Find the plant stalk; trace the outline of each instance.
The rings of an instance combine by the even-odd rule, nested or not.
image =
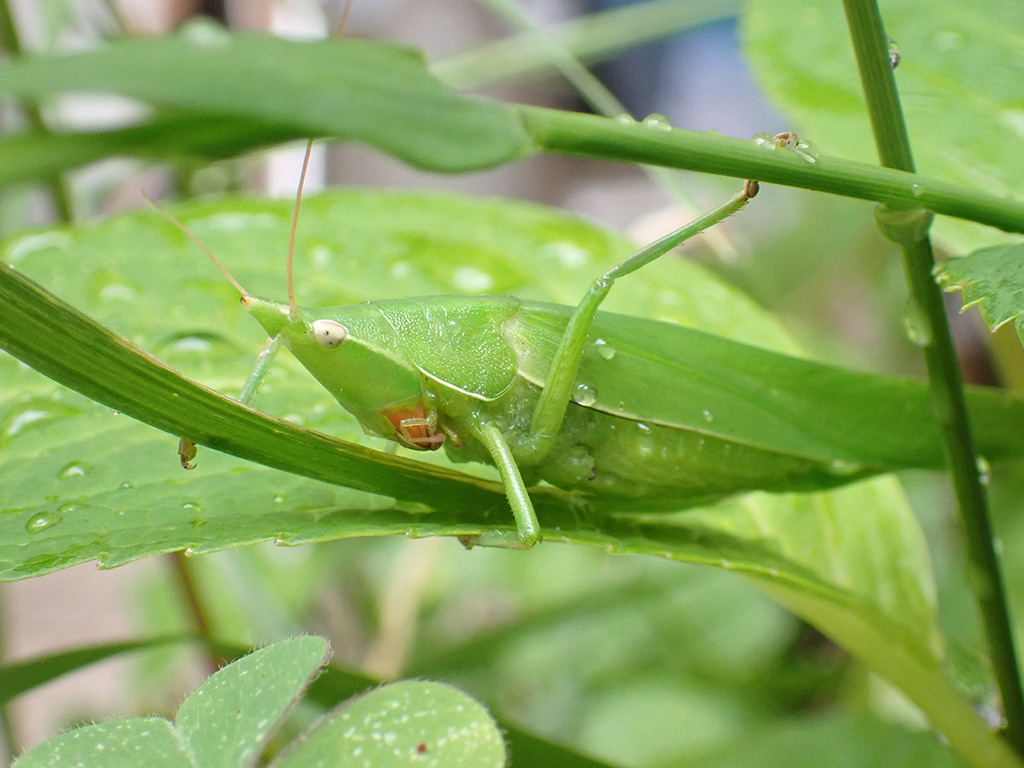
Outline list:
[[[935,262],[928,231],[930,213],[903,209],[878,211],[882,232],[902,246],[904,268],[916,321],[922,323],[922,344],[935,413],[938,420],[965,541],[970,583],[979,606],[1006,721],[1004,737],[1020,756],[1024,756],[1024,702],[1004,581],[995,548],[995,541],[967,412],[957,358],[939,287],[932,276]],[[843,0],[882,166],[911,172],[915,169],[888,53],[888,44],[876,0]]]
[[[0,45],[13,59],[22,55],[23,49],[16,24],[8,0],[0,0]],[[71,223],[74,219],[70,191],[63,177],[59,176],[47,183],[57,219],[62,223]],[[26,102],[23,107],[27,119],[33,130],[39,133],[49,133],[41,110],[38,104]]]
[[[750,141],[694,131],[656,126],[534,106],[517,106],[520,119],[535,148],[540,151],[619,162],[647,164],[777,184],[885,203],[897,208],[926,208],[932,211],[997,227],[1006,231],[1024,233],[1024,205],[1018,201],[971,189],[945,180],[822,154],[811,163],[788,150],[767,151]]]

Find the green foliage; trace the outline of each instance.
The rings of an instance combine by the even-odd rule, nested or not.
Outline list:
[[[63,733],[29,751],[14,762],[18,768],[58,767],[76,764],[104,767],[142,764],[173,767],[235,768],[256,765],[272,734],[326,659],[327,647],[322,638],[306,637],[274,643],[222,668],[191,693],[179,707],[174,722],[154,717],[125,719],[94,724]],[[450,685],[425,682],[404,682],[383,686],[354,698],[304,732],[271,763],[279,768],[324,764],[343,766],[383,766],[411,764],[498,767],[505,765],[504,743],[496,725],[481,705]]]
[[[1019,29],[1024,20],[1024,8],[1020,4],[981,0],[967,7],[939,6],[920,0],[894,0],[884,5],[886,30],[901,55],[895,75],[919,173],[955,182],[983,192],[1004,196],[1016,194],[1023,169],[1019,148],[1024,129],[1024,80],[1020,75],[1020,40],[1005,30]],[[820,151],[870,163],[877,158],[841,4],[827,0],[800,0],[787,4],[784,13],[770,0],[753,0],[742,16],[745,47],[754,65],[753,71],[775,102],[793,122],[793,130],[812,138]],[[956,251],[993,243],[998,234],[959,222],[939,221],[935,232]],[[923,179],[914,191],[921,198],[930,191]]]
[[[390,491],[399,501],[296,478],[204,450],[195,475],[182,472],[173,454],[174,441],[62,391],[9,359],[4,475],[14,478],[3,538],[8,577],[25,576],[95,557],[107,566],[182,547],[194,554],[267,539],[294,544],[346,536],[477,532],[483,526],[512,524],[504,498],[496,489],[482,511],[440,483],[434,494],[423,495],[424,483],[441,471],[417,456],[402,463],[416,469],[414,496],[372,473],[398,464],[396,457],[368,454],[370,475],[355,466],[333,471],[338,482]],[[677,515],[613,516],[558,504],[558,493],[539,494],[538,510],[549,538],[706,563],[759,576],[802,614],[869,659],[883,672],[941,686],[927,555],[910,511],[895,484],[881,480],[828,494],[783,497],[760,494]],[[300,242],[297,291],[313,305],[348,303],[384,295],[441,294],[486,281],[493,291],[565,301],[580,294],[601,263],[612,262],[630,247],[601,231],[536,207],[415,195],[344,193],[308,199]],[[237,390],[261,338],[232,298],[233,290],[178,231],[146,212],[67,232],[40,232],[13,241],[8,252],[12,262],[170,363],[221,390]],[[630,277],[609,300],[612,307],[642,308],[654,317],[790,349],[792,345],[769,317],[691,262],[675,261]],[[289,204],[231,201],[181,210],[180,217],[256,294],[277,292]],[[287,363],[276,369],[260,397],[262,407],[324,432],[362,442],[360,430],[298,366]],[[704,348],[696,395],[708,390],[709,366],[721,357],[720,377],[767,375],[766,353],[752,347]],[[841,370],[828,369],[815,408],[838,408],[827,420],[812,408],[803,417],[808,429],[841,419],[848,405],[832,395],[857,396]],[[893,431],[889,419],[860,420],[848,432],[854,437],[865,423],[878,429],[873,442],[908,441],[924,434],[923,412],[905,428]],[[325,466],[320,442],[307,453],[265,442],[262,450],[296,466]],[[904,383],[880,380],[864,389],[865,406],[886,397],[886,386],[902,401],[925,400],[920,388],[913,397]],[[779,357],[779,365],[800,370],[785,377],[806,394],[810,381],[804,363]],[[114,388],[126,382],[128,367],[119,362],[102,377]],[[256,444],[233,419],[222,439]],[[164,271],[115,244],[128,237]],[[948,690],[935,700],[960,717],[956,696]],[[835,472],[853,477],[859,469],[836,458]],[[824,604],[796,599],[804,592],[829,594]],[[84,257],[98,270],[91,277],[73,269]],[[189,403],[156,406],[165,418]],[[81,435],[54,448],[55,434]],[[168,400],[184,401],[184,389],[176,384]],[[62,333],[59,359],[73,356]],[[852,621],[860,629],[846,639],[841,628]],[[346,271],[342,284],[333,278],[335,264]],[[769,435],[754,417],[747,428]],[[244,255],[270,251],[270,257],[245,260]],[[119,407],[127,411],[139,398],[127,397]],[[180,266],[194,260],[201,275]],[[378,275],[393,277],[383,292]],[[98,356],[91,350],[84,357],[95,367]],[[455,486],[478,488],[468,477]],[[56,325],[50,308],[47,331]],[[413,508],[402,498],[423,500]]]
[[[497,103],[464,98],[446,89],[427,72],[419,52],[398,46],[353,39],[300,44],[267,36],[236,34],[208,22],[195,22],[171,37],[124,40],[97,51],[70,55],[27,58],[0,70],[0,93],[37,101],[70,91],[104,91],[138,99],[162,111],[153,120],[136,127],[105,133],[64,136],[26,136],[5,147],[0,157],[6,170],[0,180],[6,182],[50,174],[112,154],[133,152],[152,157],[175,157],[192,154],[210,158],[231,155],[253,147],[304,136],[343,136],[364,141],[413,164],[439,171],[463,171],[511,161],[531,149],[513,109]]]
[[[1024,269],[1022,263],[1024,248],[1019,244],[982,248],[964,257],[951,258],[941,263],[936,272],[937,281],[948,291],[961,291],[964,303],[962,312],[976,305],[984,320],[993,331],[1013,320],[1019,338],[1024,340],[1024,320],[1020,317],[1024,311]]]
[[[539,730],[550,729],[622,764],[732,764],[815,749],[820,765],[866,765],[903,755],[909,764],[954,764],[950,751],[890,724],[840,711],[816,716],[820,681],[794,685],[808,698],[780,715],[761,701],[767,671],[730,681],[725,657],[781,657],[795,630],[788,617],[664,558],[739,572],[902,691],[972,766],[1019,765],[947,673],[929,548],[899,483],[885,476],[820,493],[750,494],[691,509],[649,515],[545,488],[534,491],[546,539],[590,546],[526,554],[445,551],[466,570],[428,587],[422,636],[406,672],[455,679]],[[298,545],[354,537],[462,535],[512,525],[506,502],[490,467],[450,467],[440,455],[387,455],[291,360],[273,369],[257,401],[261,413],[231,402],[263,337],[235,303],[237,297],[184,236],[147,211],[92,224],[22,233],[7,242],[0,279],[0,345],[35,368],[0,357],[0,580],[21,579],[94,559],[107,568],[163,552],[205,553],[263,541]],[[1024,206],[1003,196],[1015,185],[1021,78],[1001,75],[1019,10],[996,2],[950,17],[902,0],[890,21],[904,60],[898,69],[923,178],[871,167],[862,99],[835,3],[749,4],[743,27],[758,72],[799,129],[823,151],[816,160],[738,140],[467,98],[446,89],[410,48],[353,40],[299,44],[193,24],[172,37],[114,42],[98,52],[33,57],[0,68],[0,93],[34,102],[85,89],[133,97],[152,111],[135,126],[92,133],[25,133],[0,145],[0,183],[45,178],[118,153],[166,160],[220,158],[303,135],[354,138],[421,167],[453,172],[490,167],[545,150],[698,169],[929,209],[1024,230]],[[795,357],[801,351],[770,314],[690,261],[664,261],[616,285],[606,309],[670,323],[657,331],[609,314],[600,328],[661,365],[647,404],[684,414],[676,426],[793,457],[819,460],[838,484],[893,468],[942,466],[924,385],[837,369]],[[484,292],[573,305],[596,275],[631,249],[622,239],[566,216],[508,201],[355,191],[309,199],[299,228],[297,294],[310,307],[395,296]],[[324,657],[322,641],[305,638],[268,647],[217,673],[184,702],[174,723],[155,717],[101,723],[65,733],[25,754],[17,765],[112,764],[141,752],[151,764],[251,765]],[[275,766],[359,757],[383,766],[392,755],[447,764],[502,765],[505,746],[482,707],[443,684],[401,683],[367,694],[332,713],[275,758]],[[236,197],[174,209],[252,293],[281,299],[290,205]],[[231,594],[260,593],[232,636],[276,634],[338,573],[359,582],[386,544],[336,542],[307,550],[316,563],[286,580],[261,550],[228,552],[248,569]],[[988,249],[946,266],[940,276],[997,324],[1017,317],[1013,251]],[[516,563],[513,594],[524,596],[521,621],[472,638],[462,623],[447,633],[466,593],[487,605],[501,602],[478,590],[478,575],[501,562]],[[987,460],[1020,456],[1020,400],[975,391],[972,418]],[[4,666],[2,700],[129,645]],[[515,764],[596,765],[508,726]],[[307,698],[326,713],[362,683],[330,670]],[[384,723],[360,744],[351,728],[382,711],[433,713],[389,731]],[[435,71],[486,81],[508,47]],[[180,470],[173,449],[177,434],[204,444],[194,473]],[[208,605],[227,603],[213,558],[183,568],[206,575]],[[619,45],[607,22],[580,49],[597,57]],[[741,476],[754,460],[739,450],[714,471]],[[545,673],[565,683],[554,704],[535,690]],[[528,38],[521,72],[535,71],[544,46]],[[614,571],[601,551],[659,556],[630,560]],[[648,22],[621,25],[621,40],[647,37]],[[638,383],[622,375],[600,386],[605,396]],[[658,647],[647,635],[681,640]]]

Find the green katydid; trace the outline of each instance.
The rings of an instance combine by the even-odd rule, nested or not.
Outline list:
[[[310,309],[298,307],[293,289],[292,264],[302,185],[301,178],[292,221],[287,263],[288,304],[252,297],[196,238],[189,234],[242,295],[241,304],[266,329],[270,339],[239,399],[248,402],[279,343],[284,343],[301,363],[360,423],[366,432],[417,450],[445,449],[451,460],[488,462],[497,468],[515,519],[516,532],[490,531],[465,543],[529,549],[542,538],[527,486],[541,480],[566,488],[650,500],[652,508],[668,509],[745,490],[777,486],[780,471],[772,461],[737,485],[699,479],[702,462],[714,462],[728,443],[641,419],[623,402],[617,412],[597,403],[592,394],[598,385],[576,380],[584,349],[594,342],[588,333],[597,309],[617,279],[652,262],[686,240],[740,210],[759,190],[751,180],[733,198],[687,225],[642,248],[595,280],[575,310],[503,296],[425,297],[371,302],[345,307]],[[815,464],[797,459],[782,474],[789,478],[816,472]],[[193,442],[182,439],[181,460],[186,469],[196,452]],[[697,453],[705,457],[683,472],[686,455]]]
[[[693,428],[692,410],[701,406],[673,395],[666,372],[684,350],[665,343],[667,325],[651,321],[596,314],[615,280],[654,261],[684,241],[740,210],[758,191],[751,180],[728,202],[634,253],[596,280],[575,308],[498,296],[439,296],[370,301],[352,306],[310,309],[297,306],[292,265],[302,183],[301,179],[291,223],[287,262],[288,302],[282,303],[253,297],[198,243],[242,295],[242,303],[271,337],[244,389],[241,402],[249,402],[276,349],[283,344],[367,432],[415,450],[444,449],[451,460],[489,463],[497,468],[515,519],[516,530],[492,530],[464,539],[464,543],[528,549],[542,538],[528,488],[542,480],[586,498],[613,500],[621,511],[674,511],[746,491],[816,490],[836,486],[901,464],[886,456],[872,467],[844,462],[826,450],[805,454],[806,434],[801,433],[801,447],[791,452],[730,440],[717,430]],[[794,433],[786,411],[795,404],[752,405],[741,397],[734,404],[749,411],[751,407],[785,439]],[[622,381],[635,382],[637,390],[668,389],[659,406],[623,391]],[[182,465],[194,456],[194,443],[182,440]],[[753,378],[752,392],[765,384]],[[828,374],[817,381],[828,388]]]

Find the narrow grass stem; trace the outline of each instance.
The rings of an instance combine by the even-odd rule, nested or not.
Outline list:
[[[0,47],[12,57],[21,56],[23,49],[17,27],[8,0],[0,0]],[[57,219],[63,223],[71,223],[74,218],[70,191],[64,178],[57,176],[47,183]],[[41,133],[47,133],[48,131],[42,112],[38,104],[26,102],[23,106],[27,120],[34,130]]]
[[[967,413],[957,359],[940,291],[933,278],[934,256],[928,234],[925,211],[879,211],[881,230],[902,247],[904,267],[914,311],[924,327],[923,348],[935,412],[939,424],[965,541],[970,583],[981,613],[992,664],[1002,701],[1006,725],[1004,736],[1019,755],[1024,756],[1024,704],[1004,581],[995,549],[994,536]],[[876,0],[843,0],[881,163],[888,167],[911,172],[915,169],[889,59],[886,38]]]
[[[885,203],[900,208],[924,207],[928,210],[997,227],[1007,231],[1024,233],[1024,204],[1016,200],[975,190],[944,180],[821,154],[811,163],[789,150],[765,151],[751,141],[707,133],[662,127],[534,106],[518,106],[519,116],[536,149],[548,152],[620,162],[639,163],[778,184]]]

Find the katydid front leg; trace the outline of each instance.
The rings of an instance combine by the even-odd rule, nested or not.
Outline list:
[[[545,385],[533,412],[528,439],[524,443],[531,461],[543,459],[552,448],[561,427],[576,384],[576,377],[589,329],[597,309],[608,294],[616,279],[633,272],[659,258],[691,237],[711,227],[740,210],[758,191],[758,182],[747,180],[743,190],[726,203],[679,229],[644,247],[609,270],[593,283],[572,314],[550,365]]]
[[[257,358],[252,371],[244,384],[237,401],[244,405],[250,405],[254,398],[260,384],[281,346],[282,340],[280,336],[275,336],[267,341]],[[178,451],[182,467],[189,470],[195,469],[196,465],[192,462],[198,454],[198,448],[195,442],[187,438],[182,437],[179,441],[179,447]]]

